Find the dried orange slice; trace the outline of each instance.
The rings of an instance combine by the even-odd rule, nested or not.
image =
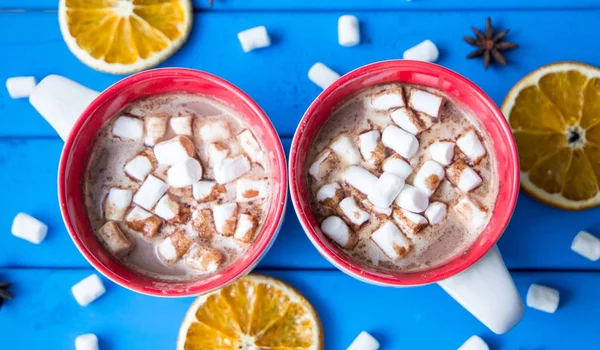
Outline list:
[[[320,320],[310,303],[292,287],[277,279],[263,275],[251,274],[220,290],[198,297],[189,309],[181,326],[178,338],[177,350],[219,349],[250,349],[305,350],[323,349],[323,336]]]
[[[537,199],[556,207],[573,210],[580,210],[600,205],[600,69],[585,64],[574,62],[559,62],[540,68],[526,76],[511,89],[502,106],[502,112],[507,117],[517,143],[521,170],[521,187],[528,193]]]
[[[155,66],[170,56],[186,41],[192,25],[192,6],[190,0],[59,0],[59,22],[62,35],[72,53],[85,64],[97,70],[118,74],[132,73]]]

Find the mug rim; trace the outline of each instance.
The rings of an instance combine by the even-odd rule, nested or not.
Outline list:
[[[60,211],[70,237],[79,251],[90,264],[105,277],[123,287],[141,294],[162,297],[183,297],[200,295],[212,292],[229,284],[249,273],[265,255],[275,241],[283,222],[287,200],[288,187],[287,162],[281,139],[271,121],[263,110],[251,97],[238,87],[226,80],[210,73],[194,69],[184,68],[156,68],[133,74],[118,81],[104,90],[90,103],[73,124],[62,150],[58,170],[58,188]],[[77,234],[68,211],[67,198],[67,185],[65,180],[69,167],[68,162],[73,149],[76,137],[84,127],[85,123],[97,108],[107,101],[113,98],[130,85],[147,79],[172,77],[175,76],[201,79],[222,87],[233,93],[264,122],[264,126],[271,135],[275,135],[275,143],[277,147],[270,151],[275,152],[277,161],[271,171],[280,173],[281,183],[280,198],[272,198],[270,203],[276,207],[275,215],[269,217],[267,222],[271,221],[275,224],[267,225],[270,229],[263,232],[264,238],[253,243],[259,245],[248,258],[244,259],[246,264],[233,263],[228,274],[224,274],[206,285],[181,289],[161,289],[153,287],[143,287],[134,281],[123,278],[100,262],[98,258],[88,249]],[[159,282],[163,285],[173,283],[181,283],[181,281],[172,281],[155,279],[144,275],[139,275],[145,278]],[[85,234],[96,235],[91,230]],[[79,220],[89,220],[87,216]],[[126,269],[130,269],[119,262]]]
[[[293,207],[304,231],[311,242],[323,257],[343,272],[364,282],[379,285],[395,286],[399,287],[424,285],[441,281],[464,271],[481,259],[499,240],[509,223],[516,205],[520,183],[520,175],[517,146],[507,120],[492,99],[480,88],[474,83],[460,74],[437,64],[421,61],[394,59],[375,62],[357,68],[342,76],[319,94],[307,109],[299,123],[293,137],[288,161],[290,190]],[[488,236],[488,240],[484,244],[477,246],[472,245],[466,250],[475,253],[470,255],[468,259],[462,259],[460,254],[443,264],[429,269],[412,272],[401,273],[401,277],[388,277],[371,273],[360,267],[358,263],[349,263],[342,259],[321,240],[309,219],[313,215],[310,209],[306,212],[302,207],[300,186],[295,179],[306,180],[306,174],[305,169],[297,169],[295,165],[298,156],[302,156],[299,152],[300,135],[308,121],[315,113],[323,101],[338,89],[353,80],[375,71],[393,70],[400,67],[405,71],[413,70],[452,78],[459,82],[465,89],[469,89],[484,103],[487,110],[499,123],[502,133],[507,136],[510,155],[514,162],[512,174],[514,180],[512,187],[505,189],[511,193],[503,212],[508,212],[498,224],[499,229]]]

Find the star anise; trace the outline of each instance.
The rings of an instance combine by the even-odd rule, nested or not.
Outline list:
[[[476,37],[463,37],[464,40],[471,45],[479,48],[467,55],[468,60],[475,57],[483,56],[485,70],[489,67],[490,62],[492,58],[497,62],[503,65],[508,64],[501,52],[517,48],[517,44],[510,42],[502,42],[502,39],[508,34],[509,30],[507,29],[495,35],[492,25],[491,19],[487,16],[485,34],[482,33],[477,29],[473,27],[471,28]]]
[[[8,287],[10,287],[11,283],[9,282],[0,282],[0,308],[1,308],[5,299],[12,299],[13,297],[13,295],[8,291]]]

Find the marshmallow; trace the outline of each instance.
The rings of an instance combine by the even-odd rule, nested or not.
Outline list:
[[[132,248],[132,244],[123,233],[117,223],[113,221],[108,221],[101,227],[97,230],[97,235],[101,240],[104,244],[107,249],[114,255],[123,255],[129,252]]]
[[[375,206],[385,208],[390,207],[396,197],[398,196],[405,184],[405,181],[401,178],[391,173],[384,172],[379,178],[368,195],[368,198]]]
[[[89,333],[90,334],[85,334],[77,336],[75,340],[75,350],[97,350],[99,349],[97,336],[95,334]]]
[[[230,155],[230,150],[228,146],[222,143],[211,143],[208,148],[209,166],[214,169],[216,167],[226,158]]]
[[[182,135],[191,136],[192,134],[192,115],[187,115],[189,116],[173,117],[171,118],[169,123],[171,129],[174,133],[178,135]]]
[[[403,233],[404,232],[412,234],[416,234],[426,227],[429,224],[426,218],[422,216],[403,209],[394,209],[393,212],[392,217]]]
[[[263,48],[267,47],[271,45],[271,41],[265,26],[259,26],[239,32],[237,35],[243,50],[246,53],[259,48]]]
[[[311,67],[308,72],[308,78],[315,84],[323,89],[325,89],[335,81],[340,78],[340,75],[335,72],[321,62],[317,62]]]
[[[403,93],[402,88],[398,87],[400,88],[386,89],[371,96],[371,104],[374,109],[380,111],[386,111],[392,109],[403,107],[405,106],[404,96]]]
[[[133,202],[138,205],[147,210],[151,210],[160,198],[164,195],[168,188],[168,185],[159,179],[152,175],[149,175],[135,194],[133,198]]]
[[[457,349],[460,350],[489,350],[489,348],[487,344],[480,337],[476,335],[473,335],[464,343]]]
[[[209,144],[218,141],[222,141],[227,140],[231,138],[231,130],[230,126],[226,121],[222,120],[211,120],[211,121],[203,125],[199,129],[199,135],[202,140],[204,144]]]
[[[356,226],[356,228],[360,227],[364,223],[369,220],[370,216],[369,214],[360,208],[353,197],[348,197],[339,202],[339,206],[342,212],[350,222]]]
[[[378,350],[380,345],[378,341],[368,333],[363,330],[354,340],[346,350]]]
[[[343,192],[340,185],[336,182],[335,182],[321,186],[317,192],[316,197],[318,202],[325,202],[331,200],[337,204],[341,199]]]
[[[37,244],[41,243],[46,237],[48,228],[46,224],[27,214],[23,213],[18,213],[15,217],[13,221],[11,229],[11,233],[15,236],[19,238],[24,239],[32,243]]]
[[[455,210],[470,227],[475,228],[482,226],[485,222],[487,215],[486,208],[479,203],[475,201],[467,196],[463,196],[457,203],[454,208]]]
[[[383,163],[382,169],[384,172],[388,172],[393,174],[405,180],[412,172],[412,168],[409,163],[394,154],[393,156],[387,158]]]
[[[406,184],[402,189],[399,194],[396,198],[395,202],[399,207],[415,213],[420,213],[426,210],[427,206],[428,208],[429,201],[428,197],[426,193],[420,189],[408,184]]]
[[[265,198],[268,196],[269,188],[269,184],[268,180],[251,180],[242,178],[236,181],[236,202],[247,202],[259,199]]]
[[[251,215],[247,214],[242,214],[238,216],[237,226],[233,237],[237,240],[246,243],[251,243],[254,239],[255,232],[258,226],[258,220]]]
[[[234,234],[236,228],[238,207],[236,203],[224,203],[226,204],[214,205],[212,208],[212,212],[215,225],[217,232],[224,236],[230,236]]]
[[[213,221],[212,217],[211,210],[207,208],[203,209],[197,210],[192,214],[191,225],[193,230],[199,237],[204,238],[211,238],[215,234],[216,230]]]
[[[338,245],[346,249],[353,249],[356,244],[358,240],[357,236],[353,233],[345,222],[340,218],[336,216],[328,216],[321,224],[321,229],[324,234]]]
[[[345,171],[344,178],[345,182],[352,186],[360,192],[368,196],[377,182],[378,178],[367,170],[359,166],[351,166]]]
[[[456,140],[456,144],[469,160],[472,164],[476,164],[486,155],[486,151],[477,134],[475,130],[473,128]]]
[[[455,143],[446,141],[439,141],[432,144],[428,147],[428,151],[432,159],[442,165],[446,166],[451,164],[454,156]]]
[[[199,181],[192,186],[192,190],[193,196],[196,201],[203,202],[209,202],[218,199],[221,194],[226,193],[226,189],[225,186],[217,184],[215,181]]]
[[[360,31],[359,22],[356,16],[349,15],[344,15],[338,18],[338,39],[339,45],[347,47],[355,46],[360,43]]]
[[[189,252],[191,253],[186,255],[185,264],[189,267],[195,270],[211,273],[217,271],[218,269],[225,260],[225,255],[217,249],[207,246],[198,246]]]
[[[403,54],[403,58],[407,60],[415,60],[429,62],[435,62],[439,56],[439,52],[436,46],[431,40],[426,40],[406,50]]]
[[[413,185],[421,190],[430,196],[434,193],[441,182],[445,176],[445,172],[443,167],[439,164],[433,160],[429,160],[424,163],[415,176],[413,181]]]
[[[478,173],[466,164],[463,160],[459,160],[454,163],[446,169],[446,173],[449,180],[456,186],[464,192],[468,192],[478,187],[482,182],[482,180]]]
[[[173,264],[180,260],[183,255],[188,251],[192,243],[192,242],[187,236],[185,230],[181,229],[176,229],[175,231],[160,243],[158,244],[157,249],[160,257],[168,264]]]
[[[157,203],[154,209],[155,214],[160,217],[167,221],[171,220],[175,218],[179,215],[180,209],[180,204],[170,199],[169,195],[165,194]]]
[[[559,303],[559,291],[555,289],[546,286],[535,284],[531,284],[528,290],[526,298],[526,302],[527,306],[541,311],[549,313],[553,313],[557,310]]]
[[[339,136],[330,144],[330,148],[335,152],[340,159],[347,164],[353,165],[361,163],[361,155],[354,142],[349,136],[344,134]]]
[[[240,143],[242,148],[246,154],[252,162],[262,164],[264,161],[265,154],[253,134],[248,128],[238,135],[238,139]]]
[[[122,139],[140,140],[143,137],[144,127],[143,123],[140,119],[131,117],[124,116],[120,116],[114,123],[112,131],[113,135]]]
[[[175,164],[168,169],[167,176],[167,181],[169,186],[177,188],[181,188],[185,187],[190,186],[196,183],[201,179],[203,171],[201,166],[197,159],[192,158],[188,158],[183,161]]]
[[[96,274],[92,274],[72,286],[71,291],[74,297],[78,304],[85,307],[105,293],[105,288],[101,279]]]
[[[161,219],[149,212],[139,207],[135,206],[127,215],[125,218],[125,222],[129,228],[135,231],[140,233],[148,238],[153,238],[157,234],[159,229],[162,224]]]
[[[149,173],[153,170],[154,166],[154,162],[151,153],[148,151],[143,151],[125,164],[124,170],[127,175],[132,178],[138,181],[143,181]]]
[[[419,147],[419,143],[417,139],[414,135],[407,132],[393,125],[389,125],[384,129],[382,137],[382,142],[385,146],[390,148],[403,157],[408,159],[414,155],[417,151]]]
[[[144,118],[145,133],[144,142],[146,146],[153,146],[165,136],[167,128],[168,117],[164,116],[148,116]]]
[[[398,228],[392,221],[387,221],[371,234],[371,238],[380,249],[384,252],[386,256],[392,260],[397,260],[407,254],[411,247],[411,242]]]
[[[147,114],[146,110],[139,107],[134,107],[125,112],[127,113],[137,117],[143,117]]]
[[[382,208],[384,207],[379,207],[374,205],[367,199],[366,199],[361,202],[364,207],[365,207],[378,217],[380,218],[384,218],[389,217],[392,213],[392,208],[390,207]]]
[[[222,184],[230,182],[240,177],[246,173],[251,170],[251,165],[247,157],[243,155],[240,155],[234,158],[227,158],[222,161],[219,165],[214,168],[214,176],[217,183]]]
[[[111,188],[104,202],[104,216],[106,220],[110,220],[121,221],[125,215],[126,210],[130,206],[133,194],[131,190],[127,189]]]
[[[153,149],[155,158],[160,164],[169,166],[183,161],[194,156],[195,151],[195,147],[191,139],[186,136],[179,135],[169,140],[161,142],[155,145]]]
[[[359,135],[359,142],[360,152],[363,158],[372,165],[377,166],[384,160],[385,156],[385,150],[383,146],[379,141],[381,136],[380,132],[376,130],[373,130],[366,132]]]
[[[429,92],[413,88],[410,91],[408,99],[410,106],[415,110],[433,118],[437,118],[439,116],[441,107],[443,102],[443,97],[433,94]]]
[[[431,225],[437,224],[443,221],[447,214],[447,204],[440,202],[432,202],[425,211],[424,214],[427,219]]]
[[[319,155],[318,155],[316,159],[311,165],[308,172],[316,181],[321,181],[321,168],[322,164],[326,161],[331,161],[330,154],[331,156],[331,151],[327,150],[325,150]]]
[[[35,77],[31,76],[23,76],[19,77],[11,77],[6,80],[6,87],[8,91],[9,95],[12,99],[23,98],[29,97],[37,85]]]
[[[417,135],[421,132],[427,129],[431,125],[426,125],[413,111],[408,108],[400,108],[393,111],[390,115],[395,124],[404,130],[414,135]]]
[[[580,231],[575,237],[571,245],[571,249],[575,252],[583,256],[592,261],[597,261],[600,257],[600,240],[596,237],[585,231]]]

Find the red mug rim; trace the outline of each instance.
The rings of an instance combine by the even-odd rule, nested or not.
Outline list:
[[[311,104],[301,119],[292,141],[289,159],[289,172],[290,192],[294,209],[305,232],[322,256],[344,272],[361,280],[380,285],[399,286],[415,286],[428,284],[441,281],[465,270],[482,258],[496,243],[503,233],[509,222],[515,207],[518,195],[520,173],[519,168],[517,147],[510,127],[506,119],[491,98],[471,81],[459,74],[442,66],[426,62],[406,60],[390,60],[372,63],[358,68],[344,75],[323,91]],[[483,244],[476,246],[472,245],[467,251],[442,265],[422,271],[399,273],[394,276],[375,274],[360,267],[358,263],[352,263],[350,258],[344,259],[340,253],[344,254],[340,248],[330,243],[325,244],[317,232],[321,228],[315,227],[316,221],[310,209],[303,205],[301,185],[296,179],[305,180],[305,169],[297,169],[296,164],[297,157],[306,155],[299,153],[301,137],[308,122],[319,108],[324,100],[337,90],[354,80],[375,71],[387,71],[398,69],[406,71],[423,72],[432,75],[450,78],[475,95],[484,103],[485,107],[498,123],[505,138],[508,143],[509,155],[512,163],[506,166],[512,166],[511,175],[514,181],[504,190],[509,192],[509,197],[502,211],[494,209],[492,216],[501,216],[496,226],[501,228],[487,234],[487,238]],[[370,84],[365,86],[371,86],[376,84]]]
[[[74,124],[66,140],[61,154],[58,173],[58,187],[60,210],[68,232],[75,245],[90,264],[107,278],[124,287],[142,294],[163,297],[181,297],[205,294],[231,283],[250,272],[269,249],[274,241],[283,221],[287,199],[287,190],[288,182],[285,155],[281,141],[275,128],[266,114],[255,101],[239,88],[226,80],[209,73],[197,70],[184,68],[158,68],[137,73],[129,76],[115,83],[99,94],[81,114]],[[227,274],[223,273],[220,277],[213,279],[205,285],[194,287],[173,289],[142,286],[134,281],[122,277],[106,266],[88,249],[77,233],[68,211],[67,184],[66,179],[69,168],[69,159],[74,147],[76,137],[84,127],[86,122],[102,104],[113,99],[126,88],[137,82],[153,78],[166,78],[175,76],[202,80],[223,88],[240,100],[260,119],[267,132],[269,137],[273,137],[276,147],[270,151],[275,154],[272,169],[279,174],[281,190],[271,200],[271,206],[275,207],[275,215],[267,219],[259,237],[253,244],[257,246],[250,249],[251,254],[227,268]],[[162,287],[167,286],[172,282],[154,279],[140,274],[140,278],[158,281]],[[85,235],[94,235],[88,230]],[[89,220],[86,214],[83,220]],[[238,263],[243,260],[244,264]]]

